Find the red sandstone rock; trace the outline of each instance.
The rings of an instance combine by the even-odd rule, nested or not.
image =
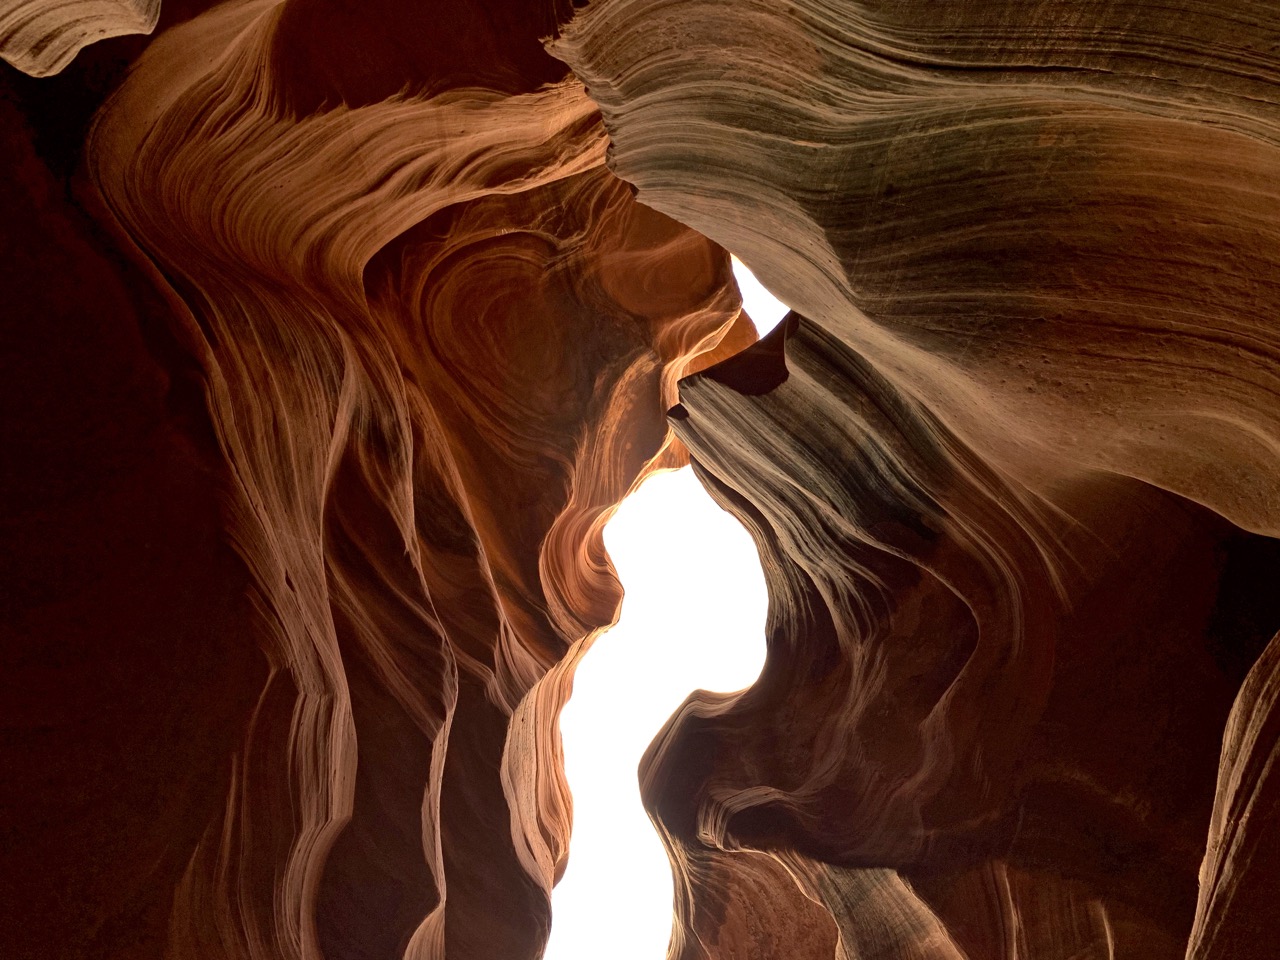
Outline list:
[[[280,48],[355,40],[322,10],[289,12],[263,3],[216,8],[159,36],[97,115],[84,152],[86,219],[38,159],[15,115],[12,238],[38,268],[11,276],[15,372],[41,365],[13,388],[19,416],[15,495],[7,502],[14,587],[5,714],[14,737],[5,765],[15,819],[4,875],[29,916],[6,916],[0,946],[5,957],[537,957],[547,934],[549,889],[564,866],[570,814],[554,723],[584,641],[613,620],[621,596],[599,533],[612,508],[649,469],[681,462],[664,420],[679,377],[750,342],[724,251],[647,207],[604,168],[605,135],[581,85],[498,58],[493,77],[429,72],[431,47],[414,52],[425,93],[401,95],[393,67],[371,80],[368,60],[323,59],[323,76],[299,74]],[[553,66],[532,30],[516,24],[532,60]],[[398,35],[384,16],[361,44]]]
[[[680,388],[673,421],[707,487],[754,533],[771,585],[769,659],[758,684],[737,696],[692,696],[651,746],[642,785],[676,870],[674,958],[1272,958],[1279,930],[1276,757],[1280,405],[1275,404],[1280,20],[1268,3],[861,3],[596,0],[576,13],[568,4],[187,3],[159,12],[161,33],[90,46],[61,78],[3,77],[3,469],[1,954],[7,957],[536,958],[546,937],[548,891],[563,868],[570,818],[554,721],[586,641],[615,616],[619,595],[599,534],[608,512],[646,471],[683,459],[662,417]],[[95,37],[152,29],[155,4],[25,2],[0,13],[0,57],[33,76],[55,73]],[[729,247],[800,312],[750,351],[723,251]]]

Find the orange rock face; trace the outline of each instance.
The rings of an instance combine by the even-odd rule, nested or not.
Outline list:
[[[571,4],[25,1],[0,14],[4,177],[0,956],[516,960],[540,956],[572,810],[561,770],[556,717],[589,640],[616,615],[620,593],[599,534],[613,506],[648,472],[689,456],[710,491],[753,532],[770,582],[769,661],[748,691],[688,700],[657,738],[640,770],[677,879],[672,959],[1265,960],[1276,955],[1280,916],[1280,16],[1267,3],[765,3],[761,0],[597,0]],[[723,249],[732,249],[797,310],[777,332],[753,347]]]
[[[771,650],[762,680],[738,698],[692,698],[651,749],[642,776],[678,872],[682,957],[777,956],[767,937],[729,954],[717,945],[732,917],[763,911],[792,884],[832,916],[849,957],[1272,957],[1278,896],[1275,678],[1277,485],[1277,195],[1268,172],[1280,169],[1275,11],[1260,5],[813,3],[731,5],[693,0],[598,0],[570,24],[553,47],[592,88],[613,141],[613,168],[653,204],[731,248],[798,311],[776,340],[684,383],[677,423],[703,479],[755,534],[771,584]],[[818,924],[807,953],[831,956],[831,931]],[[786,868],[772,884],[759,880],[762,853]]]
[[[565,860],[570,811],[554,723],[583,643],[614,618],[620,595],[599,534],[611,509],[649,469],[681,461],[664,419],[679,377],[751,342],[724,251],[642,204],[604,166],[606,139],[593,102],[524,28],[525,57],[554,77],[499,56],[492,76],[425,72],[421,93],[407,89],[394,58],[371,67],[369,53],[399,34],[388,10],[368,36],[341,31],[326,11],[251,4],[218,7],[160,35],[96,114],[71,192],[52,175],[12,105],[8,138],[19,173],[7,228],[22,260],[10,266],[14,317],[14,417],[10,620],[5,705],[15,737],[6,788],[14,809],[5,902],[30,906],[6,918],[0,950],[7,957],[537,957],[547,934],[549,891]],[[483,51],[509,41],[499,30],[465,35]],[[311,75],[289,60],[295,49],[311,50]],[[449,32],[428,39],[451,53]],[[345,61],[343,44],[367,45]]]

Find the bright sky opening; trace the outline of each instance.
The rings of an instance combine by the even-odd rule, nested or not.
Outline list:
[[[567,776],[575,804],[569,867],[553,894],[553,926],[544,960],[665,960],[671,932],[673,886],[665,852],[640,803],[637,773],[640,756],[670,715],[692,690],[735,691],[752,684],[763,666],[766,589],[755,546],[742,526],[713,502],[688,468],[651,477],[623,503],[605,531],[605,541],[626,592],[619,624],[597,640],[576,671],[573,696],[560,715]],[[747,310],[763,337],[787,311],[734,259],[734,268]]]
[[[746,311],[755,324],[761,338],[773,330],[788,312],[788,308],[763,286],[745,266],[740,260],[732,258],[733,271],[741,293]]]

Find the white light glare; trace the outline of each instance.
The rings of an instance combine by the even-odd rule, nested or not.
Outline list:
[[[788,307],[771,294],[754,276],[737,257],[732,257],[732,266],[743,300],[744,307],[754,323],[761,338],[773,330],[788,312]]]
[[[639,758],[667,718],[694,688],[732,692],[753,683],[764,662],[765,584],[755,547],[743,527],[714,503],[688,468],[652,476],[623,503],[605,531],[605,541],[626,591],[620,623],[596,641],[576,670],[573,695],[560,716],[567,775],[575,805],[569,868],[553,895],[554,924],[544,960],[664,960],[671,932],[673,888],[666,854],[640,803],[637,776]]]

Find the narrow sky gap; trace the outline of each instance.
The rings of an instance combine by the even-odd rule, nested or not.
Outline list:
[[[620,624],[598,639],[577,669],[573,695],[561,716],[567,776],[574,799],[574,825],[568,870],[553,894],[553,927],[544,960],[594,960],[606,953],[615,960],[664,960],[672,924],[672,881],[664,850],[641,805],[636,774],[640,757],[667,718],[693,689],[732,691],[751,685],[763,665],[766,590],[756,551],[744,528],[709,498],[689,468],[653,476],[625,501],[605,531],[606,544],[626,591]],[[763,337],[787,312],[735,258],[734,268],[747,310]]]
[[[745,309],[755,324],[759,334],[762,338],[776,327],[788,311],[787,307],[769,292],[737,258],[732,258],[733,271],[741,292]]]

